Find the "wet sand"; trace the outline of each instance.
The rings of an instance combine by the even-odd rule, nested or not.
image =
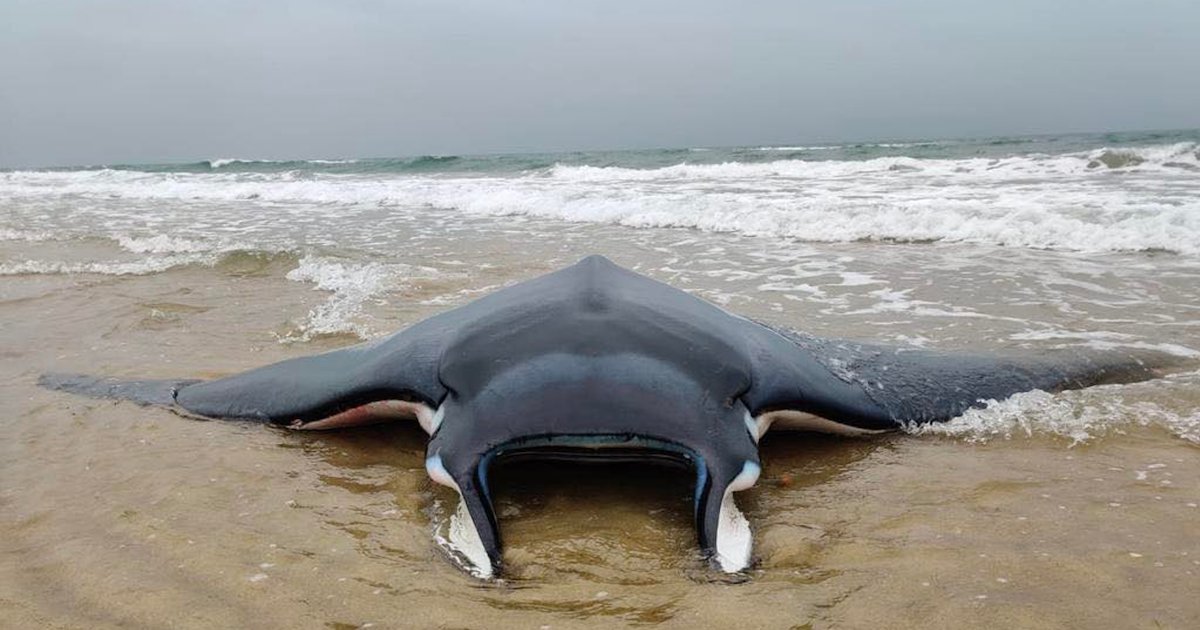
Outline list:
[[[1200,626],[1200,451],[1186,424],[1200,406],[1196,377],[1067,395],[1022,413],[1109,414],[1086,427],[1082,443],[1046,423],[1025,433],[1020,423],[950,435],[892,435],[865,440],[776,433],[763,441],[764,477],[737,497],[756,533],[755,568],[736,580],[711,572],[695,554],[687,476],[669,468],[515,463],[501,469],[495,484],[509,576],[486,584],[459,571],[432,539],[455,496],[430,482],[423,468],[424,434],[413,424],[313,435],[256,425],[188,420],[161,409],[77,398],[36,388],[37,375],[52,368],[133,377],[216,376],[357,341],[349,335],[318,335],[308,341],[282,344],[330,294],[286,279],[296,257],[248,255],[146,275],[44,274],[0,278],[0,401],[4,402],[0,476],[0,625],[16,628],[313,627],[577,628],[608,624],[670,628],[857,628],[861,627],[1190,628]],[[680,236],[670,248],[606,238],[608,228],[584,227],[555,239],[533,240],[519,254],[509,245],[458,246],[464,265],[366,301],[359,317],[372,332],[396,329],[484,291],[570,262],[600,241],[615,259],[749,315],[820,334],[924,342],[931,347],[1005,347],[1048,343],[1027,330],[1118,331],[1149,342],[1196,348],[1196,274],[1186,269],[1165,269],[1146,254],[1121,263],[1079,261],[1077,276],[1038,262],[1039,254],[975,251],[954,258],[919,247],[844,244],[768,268],[772,254],[757,241],[732,239],[727,251],[713,250],[719,238]],[[1131,287],[1154,288],[1128,304],[1105,293],[1136,293]],[[881,286],[854,285],[855,273],[887,279]],[[956,307],[981,316],[939,316]],[[451,267],[411,255],[405,262]],[[828,278],[817,272],[843,257]]]

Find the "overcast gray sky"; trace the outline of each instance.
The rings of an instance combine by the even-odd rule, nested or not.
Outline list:
[[[112,0],[106,1],[0,0],[0,166],[126,163],[231,157],[268,158],[356,157],[607,148],[673,147],[1193,127],[1200,126],[1200,6],[1195,0],[1093,1],[724,1],[342,1]]]

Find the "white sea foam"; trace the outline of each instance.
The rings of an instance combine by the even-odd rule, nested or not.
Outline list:
[[[189,239],[163,234],[133,236],[125,234],[112,234],[112,240],[125,252],[143,255],[130,261],[124,257],[113,258],[103,254],[97,259],[86,260],[74,259],[67,260],[41,259],[10,260],[0,263],[0,276],[90,274],[113,276],[142,276],[190,265],[215,265],[228,253],[241,250],[252,251],[257,249],[230,239]],[[18,232],[15,238],[6,240],[44,241],[55,240],[62,246],[70,248],[75,235],[54,235],[47,232],[40,233]]]
[[[1115,342],[1096,339],[1087,341],[1084,345],[1090,348],[1098,350],[1145,350],[1163,353],[1185,358],[1195,358],[1200,357],[1200,351],[1176,343],[1157,343],[1141,341],[1135,341]]]
[[[1167,385],[1142,385],[1157,388],[1153,400],[1139,399],[1138,385],[1112,385],[1052,394],[1038,390],[1017,394],[1002,401],[988,400],[986,407],[969,410],[957,418],[944,423],[906,426],[905,431],[918,435],[939,435],[977,442],[1046,436],[1067,439],[1072,446],[1113,434],[1119,434],[1132,427],[1151,427],[1167,431],[1184,440],[1200,445],[1200,411],[1187,403],[1174,404],[1173,397],[1188,397],[1200,374],[1194,372],[1167,377]]]
[[[48,275],[57,274],[144,275],[162,272],[182,266],[197,264],[208,265],[216,264],[224,254],[239,250],[252,250],[248,245],[227,239],[191,239],[160,234],[149,236],[133,236],[118,234],[111,237],[123,251],[144,256],[136,260],[110,259],[103,257],[97,260],[55,260],[51,259],[7,261],[0,264],[0,275]],[[54,240],[68,245],[72,240],[65,236],[57,238],[48,233],[34,233],[24,232],[9,240],[23,240],[36,242]]]
[[[225,248],[196,240],[168,236],[164,234],[146,237],[118,236],[116,240],[122,248],[130,252],[139,253],[171,254],[176,253],[196,253],[217,251]]]
[[[1142,147],[1103,148],[1094,150],[1087,154],[1088,160],[1087,167],[1092,169],[1104,166],[1111,168],[1125,168],[1145,166],[1200,167],[1200,146],[1193,142],[1182,142],[1173,144]]]
[[[1139,340],[1135,335],[1106,331],[1069,331],[1053,329],[1045,330],[1029,331],[1009,335],[1010,339],[1026,341],[1069,340],[1073,342],[1067,345],[1082,346],[1104,351],[1113,350],[1146,350],[1163,353],[1185,358],[1200,358],[1200,351],[1180,344],[1162,342],[1156,343]]]
[[[303,321],[298,324],[298,330],[280,340],[287,342],[310,340],[318,336],[349,333],[365,339],[373,336],[377,333],[362,321],[363,307],[371,301],[381,299],[387,293],[409,288],[413,280],[433,278],[441,274],[435,269],[395,263],[362,263],[317,256],[306,256],[300,260],[298,266],[286,275],[289,280],[313,283],[315,289],[332,293],[329,299],[311,310]]]
[[[651,169],[560,165],[535,173],[476,175],[374,173],[367,175],[214,172],[210,173],[150,173],[112,170],[0,173],[0,196],[31,207],[74,205],[81,201],[105,208],[107,222],[117,219],[133,226],[146,215],[148,204],[162,224],[191,224],[194,212],[203,211],[212,227],[271,224],[285,233],[303,219],[304,208],[318,208],[325,222],[368,208],[388,208],[403,214],[437,207],[470,216],[526,216],[575,222],[611,223],[640,228],[675,227],[822,242],[871,241],[927,242],[943,241],[1090,252],[1159,250],[1200,255],[1200,152],[1194,142],[1136,148],[1104,149],[1056,156],[1026,155],[998,158],[924,159],[896,156],[857,161],[782,160],[760,163],[683,164]]]
[[[297,267],[285,275],[289,280],[311,283],[316,290],[330,292],[329,298],[311,310],[296,326],[295,330],[281,337],[282,342],[307,341],[323,335],[350,334],[366,339],[378,334],[364,319],[363,307],[373,301],[381,300],[387,293],[411,288],[411,282],[440,277],[445,275],[433,268],[394,263],[360,262],[310,255],[301,259]],[[95,274],[120,276],[153,274],[192,264],[211,265],[221,259],[221,254],[233,248],[159,235],[142,238],[122,237],[118,239],[123,249],[131,252],[145,254],[142,258],[130,261],[114,260],[78,261],[32,260],[0,262],[0,276],[68,274]]]
[[[191,239],[160,234],[149,236],[133,236],[118,234],[111,237],[123,251],[143,256],[135,260],[112,259],[84,260],[31,260],[7,261],[0,264],[0,275],[98,274],[103,275],[146,275],[165,271],[182,266],[197,264],[208,265],[216,264],[224,253],[250,247],[228,240],[211,240]],[[34,241],[58,240],[64,243],[70,243],[70,237],[55,238],[48,233],[26,233],[17,233],[21,240]]]
[[[294,281],[311,282],[317,289],[333,293],[330,298],[310,311],[297,332],[284,340],[293,341],[307,341],[317,336],[344,333],[350,333],[366,338],[370,332],[365,326],[354,319],[361,313],[363,303],[395,285],[395,279],[378,263],[359,264],[309,256],[302,259],[298,267],[287,274],[287,278]]]
[[[248,164],[269,162],[269,160],[246,159],[232,158],[219,158],[206,161],[212,169],[217,169],[234,164]]]
[[[191,254],[151,257],[129,262],[114,261],[73,262],[32,260],[0,263],[0,276],[67,274],[93,274],[123,276],[128,275],[145,275],[157,273],[181,266],[209,262],[208,256]]]
[[[1027,331],[1010,335],[1009,339],[1020,340],[1047,340],[1068,339],[1091,340],[1125,340],[1134,339],[1133,335],[1107,331],[1071,331],[1055,329],[1044,329]]]
[[[244,159],[242,158],[218,158],[204,161],[214,170],[233,165],[272,164],[289,164],[298,162],[302,163],[323,165],[346,164],[350,164],[360,162],[356,159],[322,159],[300,160]]]
[[[37,242],[53,240],[54,236],[50,232],[44,231],[16,230],[17,229],[0,228],[0,241],[14,241]]]
[[[787,152],[796,151],[815,151],[834,150],[842,148],[842,145],[815,145],[813,146],[764,146],[756,148],[759,151],[783,151]]]
[[[863,146],[890,148],[905,148],[925,146],[934,146],[941,143],[933,142],[893,142],[889,143],[873,143],[862,145]]]
[[[928,146],[933,146],[946,143],[944,142],[895,142],[873,143],[865,143],[826,145],[769,146],[758,147],[757,150],[762,151],[822,151],[842,149],[850,147],[900,148],[906,148]]]

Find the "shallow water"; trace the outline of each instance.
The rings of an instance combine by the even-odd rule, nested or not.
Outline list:
[[[588,627],[603,623],[663,627],[785,628],[963,626],[1191,628],[1200,621],[1200,329],[1200,263],[1189,240],[1198,207],[1187,167],[1119,165],[1101,176],[1085,165],[1076,191],[1101,191],[1117,204],[1086,211],[1051,196],[1010,222],[974,222],[977,238],[962,238],[963,206],[943,207],[942,238],[894,238],[897,224],[865,241],[852,234],[836,243],[796,235],[798,223],[736,223],[724,233],[669,225],[704,186],[736,187],[760,176],[660,172],[671,165],[563,166],[594,188],[561,207],[579,209],[590,195],[679,203],[662,222],[630,220],[627,214],[568,217],[346,200],[245,198],[251,184],[202,180],[207,189],[155,195],[60,188],[31,193],[27,175],[9,174],[0,204],[0,423],[0,624],[12,627]],[[511,283],[561,267],[594,252],[751,317],[809,332],[947,349],[1034,350],[1065,346],[1165,351],[1184,364],[1165,379],[1058,394],[1028,393],[922,431],[859,440],[802,434],[769,434],[762,443],[763,476],[737,498],[755,531],[755,566],[737,579],[712,573],[694,550],[688,476],[670,467],[513,463],[498,470],[495,483],[508,575],[485,584],[459,571],[435,540],[457,498],[426,477],[421,429],[404,424],[314,435],[255,425],[187,420],[166,410],[80,398],[36,388],[37,375],[54,369],[131,377],[213,377],[378,336]],[[885,216],[938,186],[939,171],[914,188],[894,173],[857,212],[879,204]],[[1030,204],[1052,183],[1009,179],[989,189],[993,203],[1024,194]],[[192,173],[84,174],[65,177],[155,178],[157,190]],[[543,177],[518,173],[504,195],[513,204]],[[778,175],[828,190],[844,175]],[[380,175],[312,175],[278,168],[271,178],[384,177]],[[1092,226],[1094,239],[1062,227],[1065,216]],[[1154,214],[1152,206],[1173,200],[1180,220]],[[746,190],[749,207],[780,190]],[[444,186],[405,180],[401,187]]]

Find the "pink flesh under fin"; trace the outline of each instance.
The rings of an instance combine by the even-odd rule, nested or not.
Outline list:
[[[424,416],[431,416],[432,412],[427,405],[417,402],[398,400],[384,400],[369,403],[317,420],[306,423],[297,419],[287,426],[292,429],[303,430],[325,430],[376,424],[400,420],[422,420]]]

